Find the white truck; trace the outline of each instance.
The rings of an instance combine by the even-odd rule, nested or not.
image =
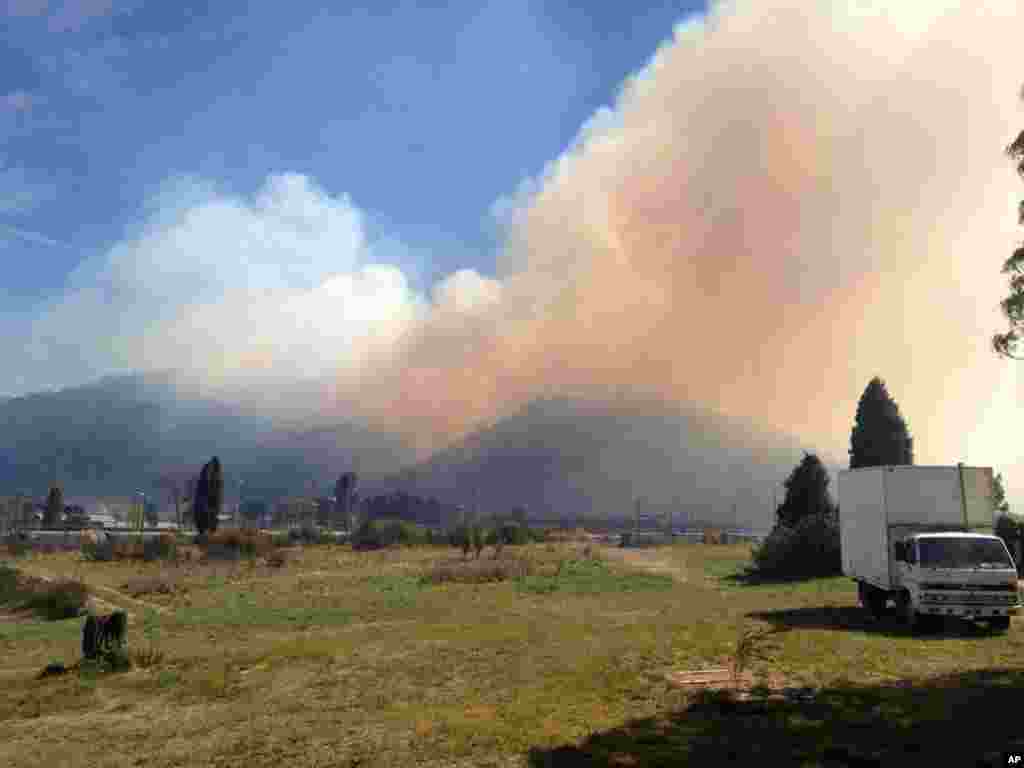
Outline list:
[[[883,466],[840,471],[838,479],[842,572],[857,581],[860,603],[873,618],[883,614],[889,600],[894,600],[903,620],[912,628],[935,623],[945,616],[988,622],[994,630],[1008,630],[1011,616],[1021,610],[1016,566],[1002,539],[994,535],[994,508],[992,500],[992,468],[988,468],[959,466]]]

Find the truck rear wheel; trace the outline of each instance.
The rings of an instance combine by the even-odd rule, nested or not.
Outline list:
[[[995,631],[1006,631],[1010,628],[1011,618],[1010,616],[994,616],[989,621],[991,629]]]
[[[869,584],[862,582],[858,582],[858,594],[860,602],[865,611],[873,618],[879,618],[884,614],[886,605],[887,596],[885,592]]]

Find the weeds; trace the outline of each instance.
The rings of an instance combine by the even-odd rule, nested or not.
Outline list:
[[[761,645],[761,641],[771,634],[771,630],[754,628],[741,618],[737,628],[737,635],[732,656],[732,669],[734,685],[738,685],[743,672],[749,670],[751,663],[755,660],[763,660],[767,658],[765,650]]]
[[[132,653],[132,659],[136,665],[142,668],[149,668],[159,665],[164,660],[164,655],[158,646],[161,633],[160,618],[156,611],[151,608],[147,608],[144,615],[142,632],[148,643],[148,648],[137,650]]]

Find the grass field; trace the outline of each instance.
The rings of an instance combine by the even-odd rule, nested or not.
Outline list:
[[[952,625],[941,633],[913,637],[891,620],[872,625],[861,619],[852,582],[839,577],[792,585],[747,585],[734,577],[748,559],[749,546],[677,545],[638,551],[595,547],[592,559],[574,544],[506,547],[504,558],[525,556],[534,563],[532,576],[502,582],[425,584],[418,578],[438,561],[462,557],[448,548],[418,548],[356,553],[346,546],[305,546],[280,570],[240,564],[171,567],[157,563],[83,562],[76,553],[37,555],[16,562],[27,575],[82,578],[107,603],[129,610],[129,645],[153,652],[148,664],[120,674],[33,678],[47,662],[78,660],[81,620],[50,622],[6,615],[0,625],[0,765],[189,766],[201,765],[292,766],[625,766],[716,765],[730,760],[783,765],[972,765],[1024,735],[1018,712],[1024,678],[1024,635],[1017,623],[1004,636]],[[668,671],[727,665],[745,635],[741,655],[763,689],[808,687],[814,696],[736,698],[674,689],[664,677]],[[164,580],[172,593],[128,595],[125,584],[143,578]]]

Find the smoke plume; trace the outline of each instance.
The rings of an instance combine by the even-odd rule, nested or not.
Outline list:
[[[613,104],[594,115],[563,155],[492,208],[504,231],[499,273],[489,278],[469,268],[453,273],[423,296],[414,291],[386,245],[369,241],[359,208],[298,175],[273,176],[254,201],[233,197],[194,180],[179,181],[165,192],[141,230],[77,275],[72,292],[37,324],[36,343],[58,336],[70,352],[96,347],[86,337],[105,327],[118,365],[188,369],[195,387],[220,389],[294,419],[347,415],[408,436],[424,454],[536,397],[556,394],[601,399],[637,394],[697,405],[817,444],[825,455],[845,456],[858,397],[872,375],[883,376],[911,426],[919,463],[975,462],[1008,469],[1017,456],[1019,384],[1014,367],[989,352],[989,337],[1005,327],[997,306],[1007,287],[999,268],[1014,246],[1018,180],[1001,149],[1021,128],[1019,33],[1024,13],[1018,2],[897,4],[760,0],[716,5],[707,15],[680,24],[647,65],[624,83]],[[302,396],[285,397],[303,379],[319,382]]]

